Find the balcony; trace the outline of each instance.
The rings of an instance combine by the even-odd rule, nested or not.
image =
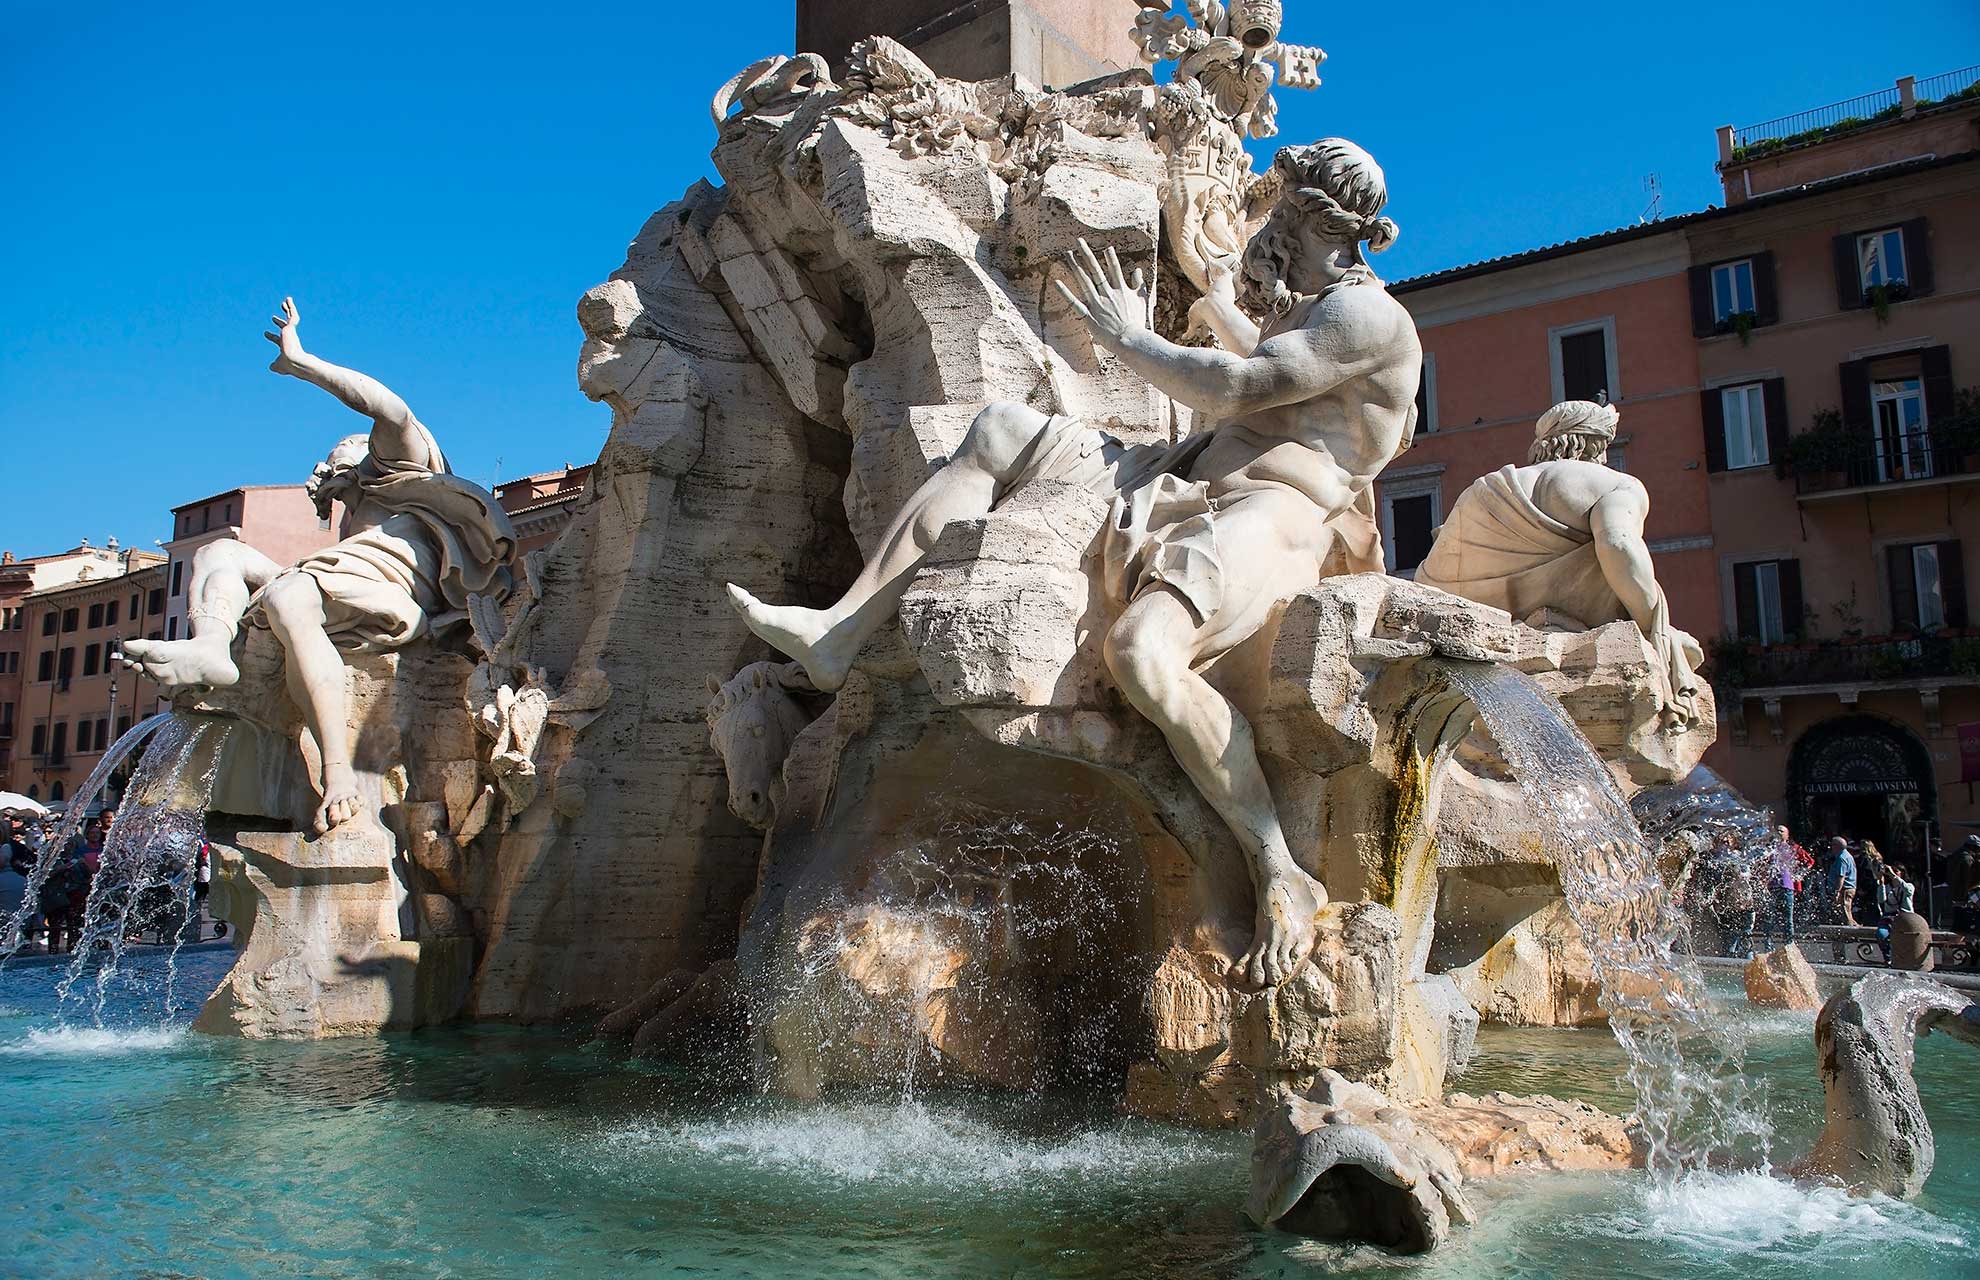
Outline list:
[[[1744,703],[1760,701],[1776,742],[1783,740],[1782,701],[1789,697],[1832,696],[1852,708],[1864,692],[1916,691],[1930,735],[1940,733],[1940,692],[1950,686],[1980,685],[1980,632],[1968,631],[1913,636],[1764,646],[1745,641],[1723,641],[1711,647],[1712,681],[1722,706],[1739,709],[1732,719],[1735,740],[1746,741]]]
[[[1792,465],[1798,503],[1807,504],[1854,496],[1941,486],[1980,479],[1980,454],[1969,452],[1975,445],[1972,424],[1960,421],[1946,427],[1901,436],[1888,435],[1878,440],[1853,440],[1846,445],[1795,459]]]

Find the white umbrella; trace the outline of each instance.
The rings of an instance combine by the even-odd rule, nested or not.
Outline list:
[[[38,816],[47,816],[51,811],[37,801],[21,794],[8,791],[0,791],[0,812],[22,812]]]

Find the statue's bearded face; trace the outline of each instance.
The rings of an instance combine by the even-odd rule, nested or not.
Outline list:
[[[305,489],[320,519],[329,521],[333,503],[341,501],[348,507],[352,504],[360,489],[358,468],[368,451],[368,442],[362,437],[355,437],[339,443],[324,460],[315,466]]]
[[[1297,298],[1315,296],[1345,277],[1360,261],[1357,244],[1327,234],[1319,225],[1321,220],[1306,213],[1291,201],[1282,200],[1274,209],[1266,224],[1247,246],[1243,261],[1244,278],[1258,302],[1276,312],[1285,313]]]

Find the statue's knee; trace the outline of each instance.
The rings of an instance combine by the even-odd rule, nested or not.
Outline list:
[[[271,583],[262,597],[262,607],[272,629],[281,632],[304,625],[320,625],[323,617],[321,593],[312,580],[300,575],[289,575]]]
[[[1018,402],[1000,401],[987,405],[974,419],[956,455],[957,460],[969,462],[993,474],[1001,474],[1016,466],[1047,419],[1044,415]]]
[[[1175,659],[1166,647],[1144,629],[1132,626],[1116,626],[1107,636],[1103,651],[1107,667],[1124,693],[1135,703],[1157,702],[1173,683]]]

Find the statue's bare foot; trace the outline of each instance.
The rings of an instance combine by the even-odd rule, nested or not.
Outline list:
[[[1253,944],[1250,950],[1231,965],[1232,980],[1249,990],[1265,990],[1278,986],[1291,977],[1307,957],[1317,938],[1316,918],[1327,897],[1324,888],[1303,872],[1296,870],[1271,882],[1260,896]]]
[[[326,764],[323,771],[323,799],[314,816],[313,827],[318,835],[323,835],[359,814],[361,801],[354,773],[350,765]]]
[[[848,677],[857,651],[846,651],[844,640],[834,635],[825,611],[793,606],[773,606],[763,603],[738,586],[730,584],[726,587],[732,604],[750,628],[761,639],[802,666],[816,688],[822,692],[837,691]]]
[[[120,646],[125,666],[141,672],[169,693],[191,688],[217,688],[231,686],[239,680],[238,670],[231,656],[230,643],[216,636],[173,641],[127,640]]]

